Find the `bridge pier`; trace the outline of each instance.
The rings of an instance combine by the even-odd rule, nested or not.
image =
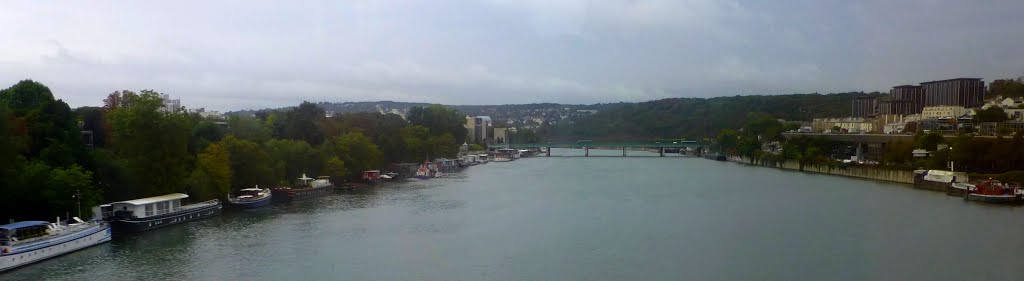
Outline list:
[[[660,157],[664,157],[665,155],[665,148],[663,147],[659,147],[659,149]]]
[[[856,159],[857,157],[857,161],[863,161],[864,159],[863,147],[863,143],[858,142],[856,145],[855,154]]]

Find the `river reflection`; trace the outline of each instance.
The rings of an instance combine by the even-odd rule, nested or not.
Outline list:
[[[1017,261],[1024,244],[1024,209],[981,205],[939,193],[912,189],[906,185],[778,170],[690,157],[618,157],[622,151],[590,150],[592,157],[540,157],[474,166],[445,178],[398,182],[365,189],[349,190],[308,200],[250,211],[227,211],[219,217],[117,238],[109,243],[0,275],[5,280],[91,280],[95,279],[246,280],[977,280],[1020,280],[1024,270]],[[583,150],[555,150],[555,155],[583,156]],[[658,156],[652,152],[630,151],[631,156]]]

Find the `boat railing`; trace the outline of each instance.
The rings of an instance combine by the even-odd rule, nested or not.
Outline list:
[[[186,210],[190,209],[201,208],[220,204],[220,201],[217,199],[214,199],[210,200],[198,203],[186,205],[181,207],[181,210]]]

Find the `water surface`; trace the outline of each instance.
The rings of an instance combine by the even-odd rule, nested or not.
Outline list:
[[[116,238],[113,242],[43,262],[0,275],[3,280],[131,280],[154,279],[195,280],[1010,280],[1024,279],[1020,258],[1024,245],[1024,209],[981,205],[939,193],[912,189],[905,185],[772,169],[686,157],[540,157],[471,167],[449,178],[398,183],[252,211],[226,212],[222,217]],[[554,155],[583,155],[582,150],[557,150]],[[621,155],[621,151],[591,151],[591,155]],[[630,155],[657,155],[631,150]]]

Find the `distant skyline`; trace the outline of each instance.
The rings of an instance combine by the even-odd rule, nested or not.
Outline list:
[[[303,100],[333,102],[386,100],[451,104],[594,103],[643,101],[662,98],[861,91],[886,91],[893,86],[959,77],[981,77],[987,81],[1024,75],[1024,16],[1024,1],[982,2],[943,0],[880,1],[800,1],[622,0],[596,1],[483,0],[441,1],[311,1],[287,2],[219,1],[102,1],[76,2],[0,1],[0,37],[4,38],[4,51],[0,53],[0,88],[28,78],[41,82],[74,107],[101,105],[103,97],[116,90],[152,89],[172,96],[188,107],[225,111],[297,105]]]

